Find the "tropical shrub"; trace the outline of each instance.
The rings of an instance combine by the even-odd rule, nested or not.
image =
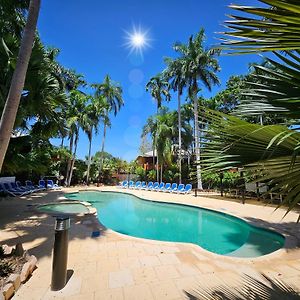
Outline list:
[[[148,181],[152,181],[156,180],[156,170],[150,170],[147,174],[147,179]]]

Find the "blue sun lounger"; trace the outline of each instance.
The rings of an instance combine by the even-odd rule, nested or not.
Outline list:
[[[20,181],[16,181],[15,184],[16,188],[22,191],[36,192],[37,190],[34,188],[29,187],[27,186],[23,186]]]
[[[153,183],[154,182],[150,181],[145,189],[146,190],[151,190],[153,187]]]
[[[156,189],[155,187],[155,191],[163,191],[165,183],[163,182],[162,181]]]
[[[134,186],[134,181],[129,181],[128,188],[133,188]]]
[[[164,189],[161,191],[165,192],[169,192],[171,189],[171,183],[166,183]]]
[[[159,182],[155,182],[153,185],[153,186],[150,190],[156,191],[157,190],[159,186]]]
[[[141,185],[141,188],[142,190],[146,190],[147,189],[147,185],[145,181],[143,181]]]
[[[171,190],[170,188],[169,192],[173,192],[177,191],[177,183],[172,183]]]
[[[32,189],[39,190],[37,191],[45,190],[45,187],[38,185],[37,186],[33,185],[32,181],[28,180],[26,180],[25,183],[25,185]]]
[[[0,183],[0,188],[6,193],[12,196],[21,196],[29,194],[31,192],[26,191],[22,191],[14,189],[8,184],[10,183]]]
[[[177,189],[177,193],[182,193],[184,191],[185,185],[183,184],[179,184]]]
[[[119,186],[118,184],[117,187],[118,188],[126,188],[128,184],[128,181],[125,180],[125,181],[120,182]]]
[[[141,185],[141,181],[137,181],[134,187],[134,189],[140,189]]]
[[[186,194],[191,192],[192,188],[192,185],[191,184],[187,184],[183,190],[181,189],[179,190],[178,188],[178,193]]]

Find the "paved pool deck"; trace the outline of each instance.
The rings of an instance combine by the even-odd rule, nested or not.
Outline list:
[[[0,244],[14,245],[18,242],[22,242],[25,249],[38,258],[37,268],[30,279],[19,289],[13,299],[31,300],[68,299],[76,300],[121,299],[131,300],[154,299],[158,300],[169,299],[189,299],[185,293],[198,289],[208,289],[217,290],[221,284],[229,288],[242,289],[241,279],[246,274],[261,281],[266,282],[259,273],[263,273],[273,279],[285,282],[300,293],[300,224],[297,224],[298,213],[291,212],[282,220],[285,211],[281,209],[274,211],[273,207],[244,204],[216,199],[214,194],[201,193],[196,199],[193,194],[185,195],[169,194],[158,192],[127,190],[126,191],[144,199],[187,204],[216,210],[240,217],[255,225],[277,230],[286,236],[286,247],[271,254],[256,258],[232,258],[210,253],[196,245],[179,243],[155,241],[121,235],[102,226],[95,216],[75,217],[72,221],[70,233],[68,266],[70,277],[65,289],[57,292],[50,292],[52,253],[54,237],[54,217],[33,211],[29,206],[38,203],[46,203],[62,199],[65,192],[77,191],[78,187],[59,191],[44,192],[19,198],[5,198],[0,201]],[[125,192],[114,187],[90,187],[94,190]],[[92,231],[100,231],[100,237],[92,237]]]

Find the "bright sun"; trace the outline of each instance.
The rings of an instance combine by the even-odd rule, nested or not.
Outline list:
[[[148,36],[147,37],[148,31],[142,31],[141,27],[137,28],[133,25],[133,28],[131,32],[125,31],[126,35],[125,37],[126,41],[124,45],[126,47],[130,50],[129,54],[130,54],[134,52],[137,54],[143,55],[143,50],[148,47],[150,47],[150,40]]]

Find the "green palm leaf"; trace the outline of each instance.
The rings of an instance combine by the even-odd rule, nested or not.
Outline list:
[[[263,126],[249,123],[236,117],[223,114],[206,109],[206,120],[209,124],[205,132],[205,140],[202,144],[203,152],[203,161],[201,162],[205,171],[222,171],[233,168],[239,167],[243,167],[254,175],[257,181],[269,183],[270,191],[282,194],[289,207],[288,211],[294,208],[300,201],[300,190],[299,186],[300,174],[300,159],[299,155],[300,139],[300,132],[291,130],[284,126],[276,125]]]
[[[242,17],[234,15],[230,16],[231,20],[226,21],[225,25],[230,30],[222,33],[226,36],[223,39],[223,45],[229,52],[233,51],[240,54],[245,53],[253,53],[270,51],[293,50],[300,50],[300,3],[296,0],[260,0],[261,3],[269,5],[266,7],[255,7],[235,5],[228,6],[233,9],[247,14],[251,14],[251,17],[245,16]],[[235,37],[237,39],[231,39],[231,37]]]

